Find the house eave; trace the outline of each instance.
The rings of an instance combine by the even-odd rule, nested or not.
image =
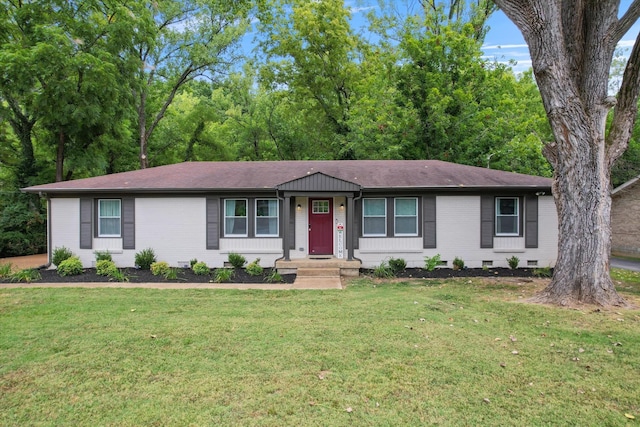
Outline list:
[[[122,188],[58,188],[44,189],[33,187],[20,189],[22,192],[39,194],[43,196],[49,195],[53,196],[66,195],[101,194],[169,194],[188,195],[219,193],[242,193],[246,192],[263,193],[276,193],[278,188],[251,188],[247,187],[237,188]],[[493,185],[489,186],[483,185],[446,185],[444,186],[399,186],[389,187],[385,186],[373,187],[361,187],[362,192],[394,192],[398,191],[437,192],[506,192],[543,192],[551,195],[551,187],[538,185],[524,186]]]

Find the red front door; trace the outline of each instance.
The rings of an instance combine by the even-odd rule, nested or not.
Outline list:
[[[323,199],[309,199],[309,254],[314,255],[322,255],[333,254],[333,198],[325,198]]]

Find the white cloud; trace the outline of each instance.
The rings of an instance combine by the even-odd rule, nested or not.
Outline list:
[[[527,44],[506,44],[504,45],[486,45],[482,46],[482,50],[505,49],[514,49],[525,48],[529,49]]]

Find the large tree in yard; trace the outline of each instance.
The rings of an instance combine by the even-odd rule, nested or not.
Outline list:
[[[640,16],[640,0],[634,0],[624,13],[619,13],[619,0],[495,0],[496,4],[520,29],[529,47],[534,73],[555,139],[544,147],[544,154],[554,168],[553,194],[556,202],[559,224],[558,258],[551,283],[536,297],[537,301],[565,305],[584,303],[606,306],[627,304],[616,292],[609,274],[611,189],[610,176],[612,166],[627,148],[636,116],[640,81],[640,39],[635,41],[618,94],[614,97],[608,93],[608,79],[616,45]],[[607,117],[611,112],[613,116],[607,127]]]

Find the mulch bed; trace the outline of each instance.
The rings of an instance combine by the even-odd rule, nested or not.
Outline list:
[[[151,271],[132,268],[125,268],[121,270],[125,275],[130,283],[208,283],[213,282],[214,275],[197,275],[190,269],[176,269],[177,275],[177,279],[167,279],[163,276],[152,275]],[[70,283],[93,282],[113,282],[114,280],[105,276],[101,276],[96,274],[95,268],[86,268],[82,274],[71,276],[60,276],[56,270],[46,269],[38,269],[42,278],[31,283]],[[229,283],[268,283],[267,279],[272,270],[265,268],[263,274],[259,276],[251,276],[243,269],[235,269],[234,274]],[[295,274],[290,274],[286,275],[282,275],[282,283],[292,283],[295,279]],[[8,282],[11,280],[5,279],[0,282]]]
[[[461,270],[455,270],[447,268],[437,268],[432,271],[428,271],[423,269],[407,269],[394,276],[400,278],[447,278],[470,277],[525,277],[523,278],[537,277],[533,272],[537,269],[525,268],[512,269],[506,268],[492,268],[488,269],[476,268],[465,268]],[[550,273],[554,272],[550,269]],[[372,274],[372,270],[368,274]]]
[[[430,271],[418,268],[409,268],[394,276],[398,278],[415,279],[428,278],[485,277],[521,277],[526,278],[535,277],[534,269],[528,268],[511,269],[503,268],[480,269],[470,268],[459,270],[440,268]],[[121,270],[127,276],[130,283],[208,283],[213,282],[213,275],[195,275],[191,269],[177,269],[177,279],[167,279],[162,276],[155,276],[150,271],[132,268],[126,268]],[[92,282],[113,282],[111,278],[104,276],[97,275],[94,268],[86,268],[82,274],[73,276],[60,276],[56,270],[38,269],[42,278],[33,283],[69,283]],[[268,283],[267,279],[273,270],[265,268],[262,276],[251,276],[243,269],[235,269],[230,283]],[[295,279],[295,274],[282,275],[282,283],[293,283]],[[361,274],[366,276],[373,277],[373,270],[361,269]],[[2,279],[0,282],[9,282],[11,279]]]

